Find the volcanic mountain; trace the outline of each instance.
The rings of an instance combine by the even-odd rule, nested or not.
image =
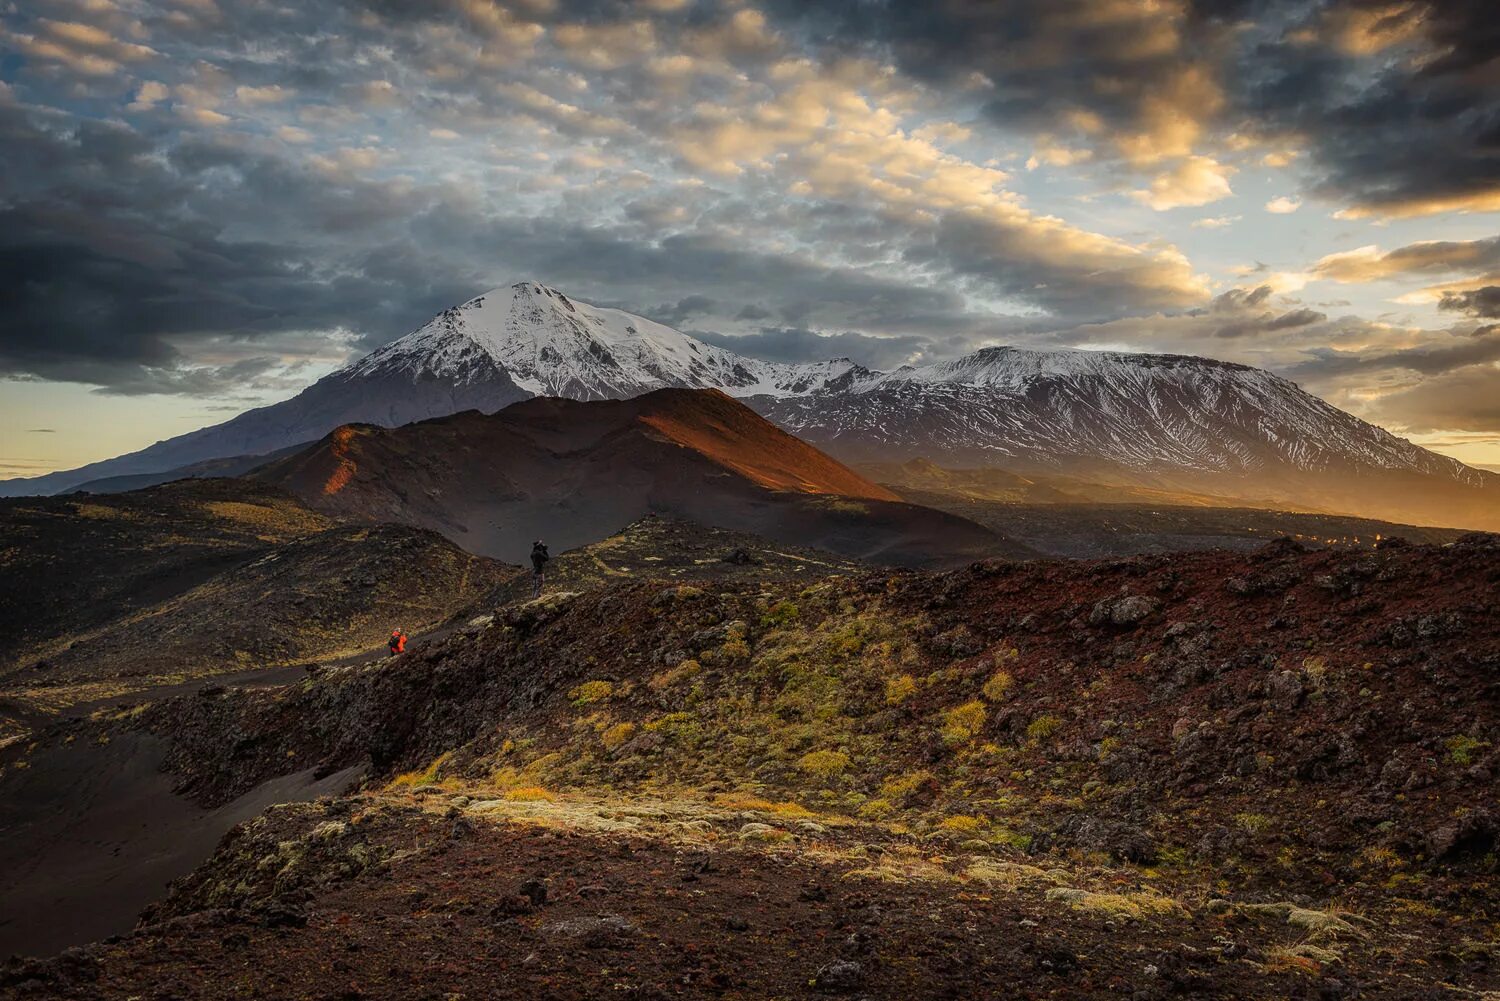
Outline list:
[[[847,462],[931,459],[945,466],[997,467],[1018,473],[1064,474],[1106,485],[1208,495],[1230,503],[1268,504],[1419,522],[1500,528],[1500,477],[1423,449],[1343,412],[1268,371],[1198,357],[992,347],[952,361],[877,373],[845,359],[807,364],[780,364],[747,358],[630,313],[588,305],[545,285],[523,280],[444,311],[421,328],[332,373],[289,400],[112,460],[34,479],[0,482],[0,493],[52,493],[102,481],[131,485],[203,473],[205,461],[231,459],[236,470],[255,465],[253,459],[316,440],[344,423],[391,426],[472,409],[489,412],[534,396],[557,396],[580,400],[623,399],[663,387],[716,388],[739,398],[780,426]]]
[[[646,514],[668,514],[713,526],[754,533],[785,544],[817,547],[847,556],[893,563],[940,563],[998,553],[1027,555],[971,521],[907,503],[774,425],[719,390],[663,389],[626,400],[576,401],[547,396],[514,404],[491,416],[472,411],[389,429],[368,425],[344,425],[304,452],[272,462],[252,475],[286,488],[321,512],[343,519],[398,523],[438,530],[471,552],[522,560],[534,539],[543,537],[556,552],[599,541]]]

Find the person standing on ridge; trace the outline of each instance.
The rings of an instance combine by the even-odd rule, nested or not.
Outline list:
[[[544,582],[544,566],[550,559],[547,547],[541,540],[536,540],[533,545],[530,556],[533,568],[533,598],[540,598]]]
[[[389,642],[389,651],[391,656],[395,656],[404,652],[408,636],[398,627],[392,632]]]

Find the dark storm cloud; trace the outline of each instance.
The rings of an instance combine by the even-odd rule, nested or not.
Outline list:
[[[1424,380],[1420,383],[1382,398],[1379,406],[1383,418],[1413,433],[1440,431],[1500,432],[1500,393],[1496,393],[1494,369],[1483,366],[1472,366]]]
[[[1500,201],[1500,23],[1491,0],[1430,0],[1400,11],[1384,0],[1190,0],[1180,20],[1173,5],[1098,4],[1084,0],[850,0],[816,4],[779,0],[770,6],[783,25],[836,47],[872,46],[889,53],[906,72],[935,85],[952,86],[980,79],[985,111],[998,125],[1065,132],[1070,112],[1095,115],[1123,152],[1168,148],[1173,139],[1163,123],[1301,137],[1312,146],[1318,192],[1359,209],[1408,215]]]
[[[415,324],[472,286],[454,283],[459,276],[427,275],[407,261],[387,283],[379,279],[380,247],[363,252],[364,266],[351,268],[315,243],[227,238],[224,231],[234,214],[216,205],[229,175],[236,177],[239,210],[266,218],[279,212],[334,233],[348,188],[334,188],[252,156],[188,146],[167,160],[153,155],[141,136],[126,127],[81,121],[66,128],[29,116],[12,105],[0,105],[6,188],[13,193],[0,211],[0,372],[98,383],[125,392],[199,393],[225,386],[243,386],[250,373],[231,364],[191,375],[178,371],[185,360],[182,345],[210,337],[249,341],[306,330],[314,351],[327,330],[342,327],[360,331]],[[369,191],[369,214],[378,215],[382,206]]]
[[[696,317],[712,315],[716,312],[716,304],[714,300],[702,295],[692,295],[683,298],[673,305],[662,305],[650,310],[644,311],[643,315],[669,326],[683,326]]]
[[[1323,322],[1328,319],[1327,314],[1303,307],[1280,313],[1265,308],[1274,294],[1270,286],[1261,285],[1250,289],[1231,289],[1217,296],[1207,309],[1189,311],[1186,315],[1190,317],[1200,317],[1208,321],[1207,332],[1215,338],[1228,339],[1254,337],[1270,333],[1294,330]]]
[[[391,340],[493,283],[531,274],[669,322],[743,315],[749,309],[880,331],[956,327],[968,322],[963,298],[953,291],[913,287],[783,254],[758,253],[731,239],[683,233],[648,242],[629,232],[529,216],[477,217],[437,196],[297,167],[248,147],[190,138],[160,157],[138,132],[115,124],[42,122],[12,106],[0,105],[0,136],[8,143],[4,169],[15,196],[0,212],[0,372],[96,383],[113,392],[201,394],[242,389],[271,373],[268,351],[305,332],[307,351],[317,350],[328,329],[348,329],[366,349]],[[240,342],[249,357],[230,364],[189,367],[192,345],[227,339]],[[680,292],[676,305],[656,311],[640,298],[656,291]],[[229,228],[265,233],[265,239],[229,238]]]
[[[1500,360],[1500,326],[1492,325],[1466,332],[1450,331],[1445,341],[1429,342],[1407,348],[1358,352],[1324,348],[1308,349],[1309,360],[1291,367],[1286,373],[1290,378],[1326,379],[1355,373],[1400,370],[1428,375],[1437,375],[1477,366],[1486,366]],[[1492,388],[1496,380],[1493,369],[1485,368],[1485,374]]]
[[[1273,122],[1310,136],[1323,174],[1319,187],[1327,195],[1398,215],[1460,207],[1484,198],[1492,209],[1500,202],[1500,75],[1494,71],[1500,55],[1500,23],[1491,0],[1437,0],[1419,7],[1424,60],[1389,59],[1353,93],[1337,67],[1306,77],[1307,47],[1282,40],[1251,51],[1252,64],[1266,68],[1262,83],[1241,96],[1240,106]],[[1366,14],[1390,6],[1372,1],[1330,5],[1329,10]]]
[[[1266,326],[1266,330],[1283,330],[1297,328],[1324,321],[1328,318],[1327,314],[1308,308],[1299,308],[1282,314],[1271,321]]]
[[[1022,123],[1052,129],[1066,113],[1081,106],[1119,124],[1138,123],[1145,114],[1145,102],[1178,76],[1185,60],[1204,55],[1219,46],[1229,8],[1250,6],[1197,4],[1191,34],[1184,39],[1171,38],[1170,7],[1143,7],[1132,15],[1122,4],[1111,5],[1116,16],[1102,17],[1103,5],[1085,0],[1014,0],[1002,4],[981,0],[841,0],[812,4],[794,0],[775,0],[768,7],[784,23],[827,45],[846,46],[874,43],[890,53],[905,72],[929,83],[948,85],[982,73],[987,89],[980,92],[987,114],[1008,125]]]
[[[1445,292],[1438,306],[1441,310],[1459,312],[1476,317],[1491,318],[1500,318],[1500,286],[1493,285],[1471,290]]]

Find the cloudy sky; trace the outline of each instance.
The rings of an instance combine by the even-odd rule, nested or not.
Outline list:
[[[1237,0],[840,0],[510,0],[0,0],[0,476],[35,474],[117,454],[277,399],[475,293],[525,277],[547,282],[589,302],[622,306],[763,358],[849,356],[875,367],[942,358],[997,343],[1189,352],[1269,367],[1353,412],[1464,460],[1500,467],[1500,34],[1491,1]]]

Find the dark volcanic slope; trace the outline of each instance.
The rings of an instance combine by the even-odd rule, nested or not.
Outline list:
[[[950,512],[988,526],[1049,557],[1090,558],[1220,548],[1250,551],[1277,537],[1289,537],[1311,546],[1371,547],[1384,538],[1401,538],[1411,542],[1444,544],[1468,534],[1461,530],[1402,525],[1347,516],[1246,508],[1129,503],[1014,503],[980,500],[945,492],[902,490],[908,500]]]
[[[379,772],[414,767],[455,750],[452,774],[487,776],[502,762],[548,784],[753,781],[791,793],[823,778],[798,766],[806,751],[841,749],[838,788],[904,803],[887,781],[913,770],[931,772],[937,783],[911,803],[957,811],[1003,794],[1011,824],[1041,836],[1081,806],[1071,796],[1102,796],[1157,841],[1193,847],[1229,814],[1274,800],[1284,837],[1310,851],[1365,842],[1432,858],[1464,847],[1445,835],[1460,805],[1486,810],[1500,753],[1496,695],[1500,693],[1500,543],[1481,535],[1446,548],[1391,544],[1375,551],[1315,550],[1280,541],[1249,555],[1216,551],[1093,562],[978,563],[963,571],[832,580],[804,592],[795,584],[679,589],[644,582],[521,606],[485,630],[458,636],[377,670],[345,672],[279,699],[253,693],[162,707],[152,725],[180,740],[177,762],[218,797],[285,770],[288,757],[342,767],[372,757]],[[660,735],[620,754],[595,745],[597,730],[571,721],[594,710]],[[225,728],[266,735],[251,758],[219,744]],[[1470,847],[1493,843],[1500,818],[1488,817]],[[697,668],[657,678],[679,658],[694,658]],[[590,679],[609,682],[588,698],[574,690]]]
[[[284,664],[374,648],[395,624],[413,632],[441,621],[493,589],[513,568],[464,552],[436,533],[400,526],[338,526],[274,486],[245,480],[189,480],[133,493],[81,498],[39,498],[0,502],[0,530],[4,539],[3,601],[15,635],[0,663],[0,678],[9,689],[110,678],[193,676]]]
[[[825,576],[866,573],[871,566],[826,552],[773,543],[761,537],[662,516],[648,516],[600,542],[555,555],[546,570],[547,591],[579,591],[596,587],[612,588],[632,581],[657,580],[693,584],[709,582],[813,582]],[[529,573],[506,581],[491,599],[491,605],[532,598],[533,588]]]
[[[781,996],[1118,998],[1388,999],[1486,997],[1500,985],[1495,933],[1500,667],[1500,545],[1474,536],[1449,547],[1386,545],[1372,552],[1309,550],[1279,542],[1251,554],[1213,552],[1082,563],[982,563],[948,574],[887,573],[818,583],[679,587],[639,582],[526,604],[394,663],[334,670],[283,694],[228,691],[161,704],[133,718],[75,724],[75,743],[147,730],[170,742],[169,763],[206,802],[222,803],[276,775],[368,764],[378,781],[356,798],[274,812],[238,830],[127,939],[52,962],[14,964],[0,975],[24,996],[125,998],[154,990],[195,999],[232,989],[248,995],[403,997],[418,989],[502,998],[593,998],[604,981],[640,996]]]
[[[471,412],[394,429],[357,425],[340,428],[311,450],[261,469],[255,476],[286,487],[318,509],[336,515],[422,526],[440,531],[471,551],[520,560],[534,538],[545,538],[555,552],[598,541],[649,513],[660,513],[860,558],[899,563],[932,563],[1023,552],[969,521],[909,504],[779,429],[717,390],[662,390],[629,400],[582,403],[552,398],[529,400],[489,416]]]
[[[0,606],[4,606],[9,639],[0,655],[0,668],[37,652],[48,642],[93,629],[179,594],[280,544],[331,527],[334,522],[269,484],[206,480],[171,484],[157,488],[107,497],[20,498],[0,500]]]

